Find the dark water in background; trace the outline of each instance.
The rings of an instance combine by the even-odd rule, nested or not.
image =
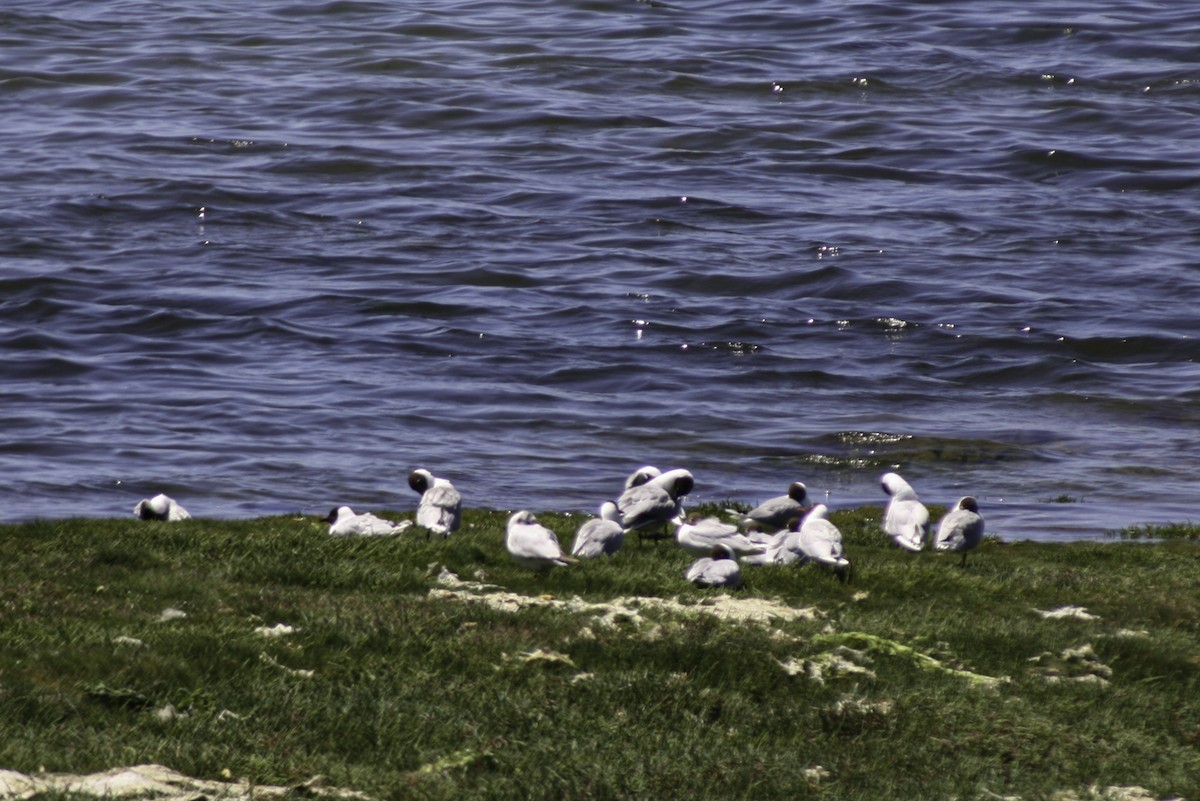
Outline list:
[[[977,494],[992,531],[1009,539],[1099,537],[1106,528],[1197,518],[1200,458],[1200,17],[1188,3],[707,2],[233,2],[6,2],[0,15],[0,461],[2,519],[128,514],[137,499],[164,489],[201,517],[326,510],[335,502],[379,510],[415,506],[403,476],[417,464],[453,479],[473,506],[593,510],[641,463],[689,467],[697,476],[696,500],[768,498],[798,479],[837,506],[882,502],[877,475],[897,465],[931,504]]]

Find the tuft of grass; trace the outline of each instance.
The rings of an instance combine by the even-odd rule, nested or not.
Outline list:
[[[1130,526],[1115,530],[1106,532],[1106,536],[1124,539],[1150,539],[1155,540],[1178,539],[1195,540],[1200,539],[1200,525],[1189,522],[1158,525]]]
[[[1159,542],[1049,543],[985,541],[961,570],[956,556],[901,552],[878,529],[878,508],[833,512],[855,566],[850,584],[812,566],[745,568],[745,590],[700,591],[682,578],[691,557],[672,544],[631,541],[617,555],[539,574],[516,566],[503,548],[506,511],[469,510],[461,530],[445,541],[410,532],[395,538],[333,539],[316,519],[284,516],[244,521],[49,520],[0,527],[0,764],[14,770],[88,772],[151,761],[206,780],[231,776],[258,784],[297,785],[313,776],[381,798],[458,799],[821,797],[838,799],[1090,796],[1090,787],[1142,786],[1156,797],[1200,796],[1200,715],[1192,702],[1200,686],[1200,561],[1194,536],[1178,536]],[[538,517],[568,543],[582,516],[544,513]],[[734,502],[700,510],[719,515]]]

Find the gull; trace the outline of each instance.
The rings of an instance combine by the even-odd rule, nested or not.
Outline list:
[[[626,480],[625,485],[626,490],[645,484],[648,481],[661,475],[661,471],[656,467],[649,465],[642,467],[630,474]]]
[[[506,548],[515,560],[523,566],[536,570],[545,570],[557,565],[564,566],[577,560],[563,554],[556,535],[552,530],[540,524],[531,512],[522,510],[511,515],[507,523],[506,536]]]
[[[409,486],[421,496],[416,516],[416,523],[431,533],[444,537],[457,530],[461,523],[461,495],[447,479],[436,477],[426,469],[416,469],[409,474],[408,479]]]
[[[583,523],[578,530],[571,551],[573,556],[586,558],[615,553],[621,548],[624,538],[624,530],[621,524],[621,516],[616,504],[611,501],[606,501],[600,506],[599,517],[591,519]]]
[[[637,530],[643,539],[646,535],[643,530],[661,526],[678,520],[682,512],[682,498],[692,491],[694,484],[692,474],[686,470],[678,469],[663,473],[623,492],[616,502],[621,515],[621,524],[626,532]],[[652,537],[660,539],[670,535],[665,531]]]
[[[178,521],[190,519],[190,514],[173,499],[164,494],[160,494],[148,499],[143,499],[136,505],[133,511],[134,515],[142,520]]]
[[[749,554],[765,552],[767,546],[755,542],[738,530],[737,526],[723,522],[715,517],[703,517],[698,514],[693,514],[677,525],[675,537],[678,544],[687,551],[697,554],[709,554],[717,545],[727,547],[733,554]]]
[[[335,536],[382,536],[398,534],[410,527],[412,523],[406,520],[398,523],[383,519],[369,513],[356,514],[349,506],[334,507],[326,518],[322,518],[322,522],[330,523],[329,534]]]
[[[763,551],[739,557],[742,564],[758,566],[773,564],[784,565],[806,561],[808,557],[800,547],[799,532],[787,528],[772,535],[762,543]],[[752,534],[751,540],[756,541]]]
[[[738,588],[742,586],[741,570],[731,551],[726,546],[718,545],[712,549],[711,555],[697,560],[686,570],[685,579],[701,588],[718,587]]]
[[[840,580],[845,581],[849,574],[851,563],[846,559],[842,532],[831,522],[825,518],[828,510],[825,504],[815,504],[803,519],[797,532],[799,547],[807,558],[821,566],[833,569]]]
[[[744,516],[744,523],[773,531],[777,531],[788,528],[793,521],[800,518],[804,514],[807,497],[807,486],[799,481],[789,485],[787,494],[768,499],[754,508]]]
[[[978,546],[982,540],[985,528],[984,520],[979,512],[976,499],[971,496],[964,496],[941,520],[933,544],[934,549],[941,551],[954,551],[962,553],[961,567],[966,567],[967,553]]]
[[[900,547],[915,552],[923,549],[929,529],[929,514],[927,508],[919,500],[916,492],[904,479],[893,471],[882,475],[881,482],[884,492],[891,496],[883,518],[882,528]]]

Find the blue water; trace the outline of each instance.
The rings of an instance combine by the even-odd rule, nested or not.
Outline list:
[[[975,493],[993,533],[1011,539],[1099,538],[1115,527],[1196,519],[1200,416],[1200,14],[1178,3],[711,2],[613,0],[536,4],[462,0],[431,2],[8,2],[0,20],[0,520],[128,514],[138,499],[165,490],[198,516],[233,517],[328,509],[334,502],[378,510],[414,508],[404,475],[418,465],[454,480],[471,506],[593,511],[641,463],[692,469],[698,500],[763,500],[800,479],[834,507],[884,502],[877,476],[898,468],[931,504]]]

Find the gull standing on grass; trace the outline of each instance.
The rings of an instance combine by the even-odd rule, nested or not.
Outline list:
[[[577,560],[563,554],[556,535],[553,531],[539,523],[533,513],[522,510],[511,515],[507,523],[506,534],[506,549],[519,564],[534,570],[546,570],[555,566],[564,566]]]
[[[823,567],[832,569],[841,581],[845,581],[849,575],[851,563],[845,556],[843,536],[840,531],[826,516],[828,510],[825,504],[816,504],[808,512],[801,523],[798,533],[799,546],[808,559]]]
[[[624,538],[624,530],[621,524],[621,516],[616,504],[611,501],[606,501],[600,506],[599,517],[585,521],[578,530],[571,551],[572,555],[581,558],[588,558],[616,553],[622,546]]]
[[[330,524],[329,534],[333,536],[387,536],[401,533],[412,525],[411,520],[398,523],[380,518],[370,513],[355,514],[349,506],[340,506],[332,509],[329,515],[321,520]]]
[[[431,533],[444,537],[457,530],[461,524],[461,496],[448,479],[433,476],[431,472],[425,469],[416,469],[409,474],[408,479],[409,486],[421,496],[416,516],[416,523]]]
[[[616,501],[621,515],[621,523],[626,533],[637,530],[640,538],[651,537],[659,540],[671,535],[665,525],[679,519],[682,513],[682,499],[694,488],[694,479],[689,471],[676,468],[626,490]],[[653,534],[644,533],[648,529],[660,529]]]
[[[190,519],[190,514],[173,499],[164,494],[158,494],[152,498],[140,500],[133,510],[134,515],[143,520],[156,520],[173,522]]]
[[[961,567],[966,566],[968,552],[978,546],[982,540],[985,528],[984,520],[979,512],[976,499],[971,496],[964,496],[941,520],[933,544],[934,550],[962,552]]]
[[[701,588],[718,587],[741,588],[742,582],[741,569],[732,552],[725,545],[717,545],[712,550],[711,555],[697,560],[686,570],[685,579]]]
[[[881,482],[883,491],[890,496],[882,522],[883,531],[891,537],[897,545],[907,550],[915,552],[922,550],[929,532],[929,513],[909,483],[896,473],[890,472],[882,475]]]
[[[801,482],[794,482],[789,486],[787,494],[768,499],[745,514],[743,524],[768,531],[776,532],[789,527],[793,521],[803,516],[807,499],[807,487]]]

